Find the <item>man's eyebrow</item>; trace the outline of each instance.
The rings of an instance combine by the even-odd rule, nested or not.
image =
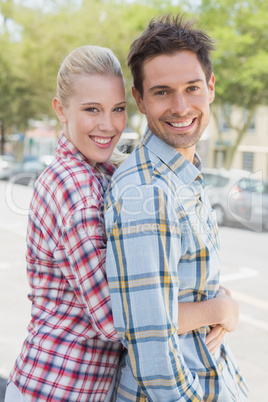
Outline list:
[[[189,82],[185,83],[189,85],[190,83],[190,85],[195,83],[200,82],[204,83],[204,80],[202,79],[194,79],[196,80],[187,81]]]
[[[149,90],[149,92],[153,92],[159,90],[157,91],[165,90],[171,88],[170,86],[166,85],[156,85],[152,87]],[[204,80],[200,78],[196,78],[198,79],[191,80],[185,83],[185,85],[190,85],[200,82],[204,83]]]
[[[163,90],[168,89],[171,87],[167,85],[156,85],[152,87],[149,89],[149,92],[153,92],[157,90],[159,91]]]

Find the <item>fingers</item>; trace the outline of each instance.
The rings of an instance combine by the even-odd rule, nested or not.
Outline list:
[[[221,327],[220,325],[215,325],[217,326],[213,327],[209,334],[207,336],[205,342],[207,347],[209,351],[212,355],[220,348],[222,341],[226,333],[226,330]]]
[[[219,287],[219,292],[221,292],[225,294],[225,287],[221,285]]]
[[[230,290],[225,287],[221,285],[219,287],[219,291],[223,292],[224,294],[230,297],[232,297],[232,295],[230,291]]]
[[[223,328],[219,325],[217,325],[213,327],[210,332],[206,337],[205,344],[206,342],[206,346],[207,345],[216,338],[217,338],[217,337],[220,333],[222,329]]]

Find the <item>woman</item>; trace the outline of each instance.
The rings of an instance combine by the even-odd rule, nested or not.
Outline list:
[[[30,209],[27,237],[27,273],[31,289],[32,319],[28,329],[29,333],[11,374],[10,381],[28,401],[103,401],[111,384],[118,362],[121,347],[113,325],[108,288],[104,269],[105,255],[105,240],[103,216],[103,197],[108,181],[114,170],[113,164],[107,162],[125,127],[126,121],[126,105],[123,78],[119,62],[109,49],[92,46],[85,46],[75,50],[64,60],[58,73],[57,96],[53,101],[53,107],[63,127],[63,133],[58,143],[55,160],[42,174],[36,183]],[[10,388],[9,384],[6,400],[10,400],[8,396]]]
[[[63,127],[56,151],[56,158],[37,180],[30,208],[27,236],[27,273],[31,291],[29,297],[32,302],[32,318],[28,328],[28,336],[10,375],[5,402],[54,401],[68,402],[109,400],[108,390],[112,391],[112,382],[118,365],[121,349],[113,324],[108,287],[104,270],[106,241],[103,214],[103,197],[110,177],[115,167],[108,161],[126,125],[126,105],[123,78],[119,62],[109,49],[93,46],[85,46],[72,51],[63,62],[58,73],[57,96],[53,100],[53,107]],[[180,307],[180,333],[204,325],[222,323],[211,331],[208,341],[212,351],[218,346],[224,333],[223,317],[228,330],[235,319],[230,319],[234,302],[221,291],[215,302],[183,303]]]

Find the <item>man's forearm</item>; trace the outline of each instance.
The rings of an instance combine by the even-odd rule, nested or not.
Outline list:
[[[239,314],[239,308],[238,304],[231,296],[230,292],[226,288],[221,288],[216,297],[212,299],[199,302],[193,302],[179,303],[178,320],[178,334],[182,334],[204,326],[211,326],[219,324],[225,329],[230,332],[234,330],[238,324]]]
[[[214,325],[218,323],[219,315],[217,311],[216,306],[214,299],[197,302],[191,302],[179,303],[178,320],[178,330],[177,332],[179,335],[202,327],[210,325]]]

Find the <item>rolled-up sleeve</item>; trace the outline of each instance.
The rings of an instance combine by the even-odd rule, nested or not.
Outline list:
[[[177,334],[178,310],[178,292],[179,288],[178,265],[181,254],[181,233],[177,216],[172,203],[172,198],[167,196],[160,188],[150,185],[144,185],[127,191],[106,211],[107,251],[107,257],[106,264],[115,326],[121,341],[128,350],[127,362],[138,385],[149,400],[158,401],[201,401],[203,394],[196,374],[190,372],[184,361],[179,345],[179,338]]]

